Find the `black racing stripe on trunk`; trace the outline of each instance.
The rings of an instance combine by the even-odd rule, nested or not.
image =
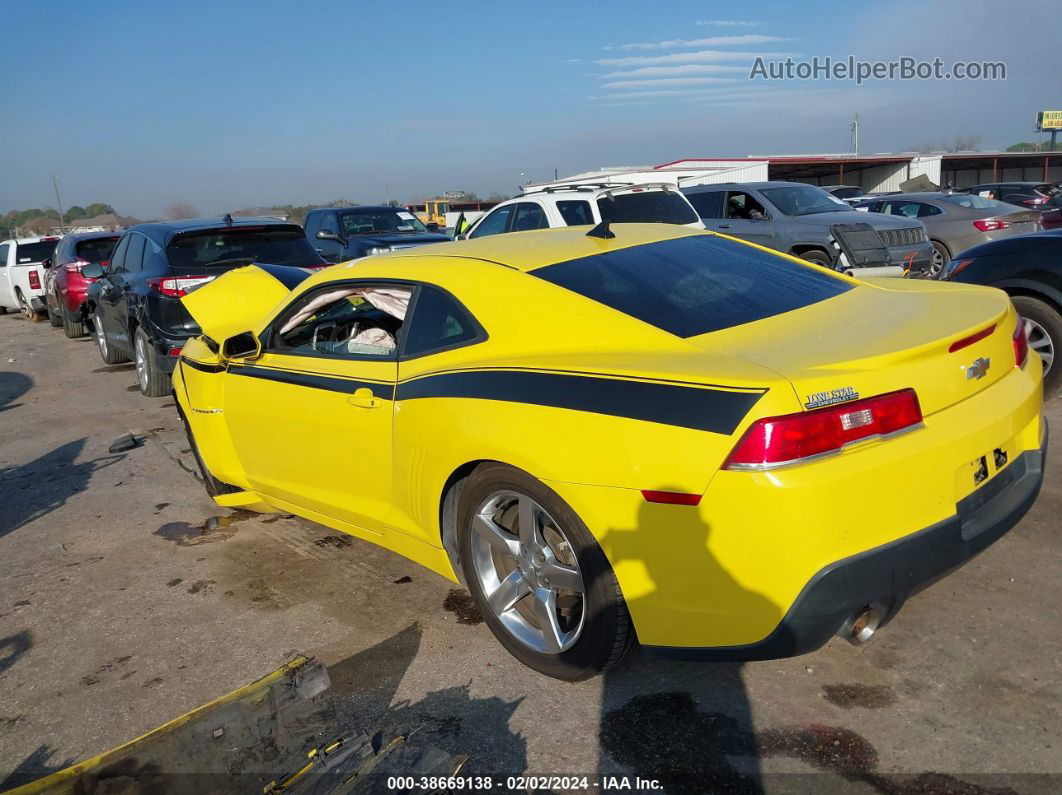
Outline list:
[[[312,374],[270,368],[241,365],[230,365],[229,374],[256,378],[346,394],[353,394],[357,389],[367,388],[372,390],[374,397],[390,400],[394,400],[394,385]]]
[[[707,388],[565,374],[518,371],[473,371],[429,376],[398,384],[396,400],[431,398],[474,398],[554,407],[647,421],[722,434],[731,434],[764,392],[736,392]]]
[[[222,372],[226,369],[224,365],[220,364],[207,364],[195,361],[191,359],[181,356],[180,360],[182,364],[200,372],[211,373],[217,373]]]

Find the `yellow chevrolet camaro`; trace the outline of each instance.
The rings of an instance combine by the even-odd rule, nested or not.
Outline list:
[[[386,547],[468,587],[489,627],[510,653],[544,674],[573,681],[608,669],[637,642],[648,652],[693,659],[748,660],[795,655],[818,648],[836,633],[861,642],[893,616],[906,598],[993,543],[1020,519],[1039,493],[1047,434],[1042,412],[1041,366],[1005,293],[990,288],[923,281],[853,279],[733,238],[664,225],[626,225],[527,232],[400,251],[310,273],[288,267],[250,266],[230,272],[182,299],[203,332],[184,346],[173,387],[208,489],[220,506],[295,513]]]

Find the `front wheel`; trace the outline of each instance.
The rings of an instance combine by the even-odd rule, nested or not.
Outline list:
[[[830,258],[825,252],[818,250],[810,250],[799,254],[799,257],[804,260],[831,269],[832,265]]]
[[[938,241],[931,241],[933,248],[933,253],[929,269],[926,276],[931,279],[939,279],[944,268],[950,259],[950,253],[946,247]]]
[[[1016,310],[1023,320],[1029,340],[1029,347],[1037,352],[1043,363],[1044,393],[1047,397],[1057,392],[1062,384],[1062,365],[1058,366],[1054,365],[1054,359],[1062,343],[1062,315],[1052,306],[1041,300],[1027,296],[1018,296],[1011,298]]]
[[[458,540],[461,563],[470,592],[491,631],[508,652],[529,667],[552,678],[571,681],[587,679],[615,666],[635,644],[635,634],[619,585],[605,555],[581,519],[552,489],[526,473],[496,462],[480,466],[470,476],[463,491],[458,511]]]
[[[134,348],[135,362],[139,388],[142,394],[148,397],[162,397],[171,394],[171,376],[159,368],[153,348],[143,328],[138,326],[134,335]]]
[[[106,335],[100,316],[97,312],[92,319],[95,337],[100,354],[104,362],[109,365],[116,364],[128,361],[129,360],[111,346]]]

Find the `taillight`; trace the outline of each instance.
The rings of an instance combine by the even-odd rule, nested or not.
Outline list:
[[[652,490],[641,490],[643,497],[647,502],[665,504],[693,506],[699,505],[702,495],[689,493]]]
[[[29,285],[31,289],[41,289],[41,284],[39,275],[36,270],[31,270],[28,274],[28,279]]]
[[[63,267],[67,273],[81,273],[84,266],[89,264],[85,259],[77,258]]]
[[[976,220],[971,223],[980,231],[985,232],[998,230],[1007,228],[1011,225],[1009,222],[993,219],[986,219],[982,220]]]
[[[147,282],[150,288],[168,297],[179,298],[184,296],[196,287],[213,280],[213,276],[205,277],[180,277],[148,279]]]
[[[1028,354],[1028,336],[1024,321],[1019,315],[1013,338],[1013,343],[1015,358],[1015,363],[1018,368],[1022,368],[1027,360]]]
[[[1023,200],[1023,204],[1027,206],[1034,207],[1040,206],[1045,203],[1045,199],[1041,198],[1031,198]]]
[[[921,426],[922,414],[917,396],[911,388],[835,406],[778,417],[760,419],[751,426],[731,453],[724,465],[725,470],[767,470],[798,463],[823,455],[840,452],[848,444],[877,437],[885,437]]]

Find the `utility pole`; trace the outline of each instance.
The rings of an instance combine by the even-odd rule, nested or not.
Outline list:
[[[58,210],[60,217],[60,226],[61,232],[65,233],[65,222],[63,214],[63,209],[58,186],[58,180],[57,175],[53,174],[53,184],[57,200]]]
[[[858,157],[859,155],[860,118],[860,114],[856,113],[851,127],[852,139],[852,150],[853,156]]]

